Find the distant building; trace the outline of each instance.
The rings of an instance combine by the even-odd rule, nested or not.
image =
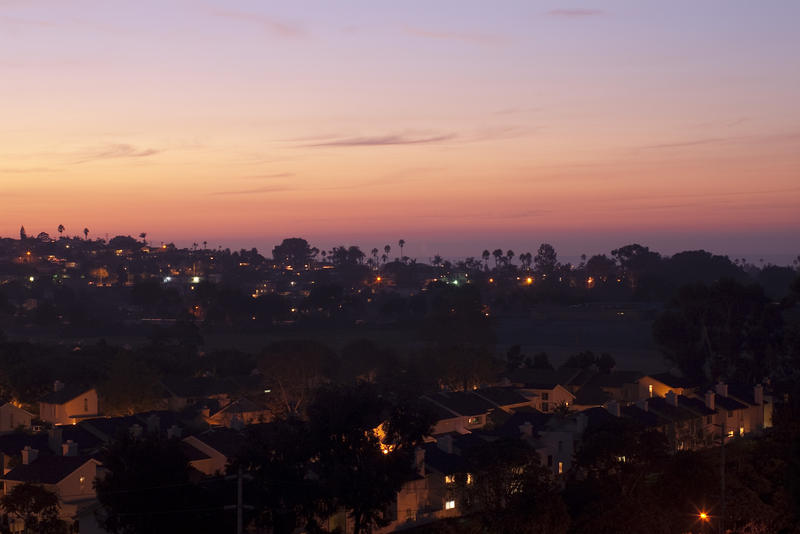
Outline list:
[[[59,381],[55,381],[53,391],[39,401],[39,417],[43,421],[55,424],[73,424],[84,419],[98,416],[98,396],[95,389],[73,384],[66,385]]]

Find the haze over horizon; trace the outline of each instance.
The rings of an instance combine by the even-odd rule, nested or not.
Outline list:
[[[700,248],[733,257],[787,264],[800,252],[800,114],[797,104],[800,3],[788,0],[763,4],[742,1],[606,2],[507,2],[500,9],[479,1],[407,2],[400,4],[305,2],[301,3],[150,1],[113,5],[101,1],[0,0],[0,97],[5,102],[0,129],[0,236],[17,236],[21,224],[33,234],[64,224],[70,236],[89,228],[91,237],[148,232],[148,240],[257,248],[267,256],[282,237],[301,236],[320,248],[353,243],[368,249],[407,240],[406,256],[478,256],[485,247],[535,252],[540,242],[551,242],[563,258],[599,253],[636,241],[665,254]]]

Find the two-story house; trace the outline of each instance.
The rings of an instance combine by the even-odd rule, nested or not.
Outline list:
[[[53,391],[39,401],[39,418],[43,421],[55,424],[74,424],[80,420],[97,416],[99,412],[98,407],[98,396],[95,389],[77,384],[65,384],[59,381],[55,381]]]

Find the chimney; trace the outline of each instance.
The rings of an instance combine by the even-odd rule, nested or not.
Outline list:
[[[55,454],[57,454],[61,451],[61,447],[63,442],[63,432],[62,428],[56,426],[48,430],[48,446],[51,451]]]
[[[728,397],[728,385],[722,382],[720,382],[716,384],[716,394],[724,397]]]
[[[147,428],[148,433],[159,433],[160,427],[160,420],[158,416],[152,413],[146,420]]]
[[[416,471],[419,476],[424,477],[425,475],[425,449],[416,446],[415,451],[414,466]]]
[[[74,457],[78,455],[78,444],[72,440],[67,440],[67,442],[62,444],[62,456],[69,457]]]
[[[33,449],[27,444],[21,451],[22,461],[23,465],[29,465],[37,459],[39,450]]]
[[[678,405],[678,397],[675,393],[674,391],[670,390],[666,393],[665,398],[667,403],[672,406],[677,407]]]
[[[761,384],[756,384],[754,387],[754,392],[753,390],[755,404],[760,405],[764,404],[763,403],[763,385]]]
[[[705,393],[705,403],[706,407],[710,410],[715,411],[715,393],[710,390]]]
[[[130,427],[129,432],[130,430],[130,435],[134,438],[139,438],[141,437],[143,432],[143,428],[140,424],[135,424]]]
[[[437,438],[437,446],[443,451],[452,455],[453,451],[453,441],[452,436],[445,434]]]
[[[648,406],[647,399],[642,399],[638,401],[637,400],[636,406],[640,409],[645,412],[648,412],[649,410]]]
[[[59,380],[55,380],[53,386],[53,391],[56,392],[62,391],[64,387],[64,383]]]
[[[167,431],[167,438],[169,439],[176,438],[180,438],[182,434],[182,429],[176,425],[172,424]]]
[[[616,400],[612,400],[607,403],[606,408],[609,413],[616,417],[621,417],[621,406]]]
[[[521,433],[524,437],[532,437],[533,429],[533,425],[528,421],[527,421],[518,427]]]

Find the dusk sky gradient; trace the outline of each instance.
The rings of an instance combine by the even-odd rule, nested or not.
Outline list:
[[[545,240],[563,255],[593,254],[636,241],[666,253],[695,248],[787,263],[800,252],[800,4],[797,0],[609,1],[605,2],[475,1],[334,2],[200,1],[0,0],[0,236],[16,236],[22,223],[29,233],[55,232],[60,223],[74,236],[88,226],[92,236],[147,233],[150,240],[269,251],[282,237],[302,236],[320,248],[358,243],[366,250],[405,238],[410,257],[479,255],[485,247],[533,251]]]

